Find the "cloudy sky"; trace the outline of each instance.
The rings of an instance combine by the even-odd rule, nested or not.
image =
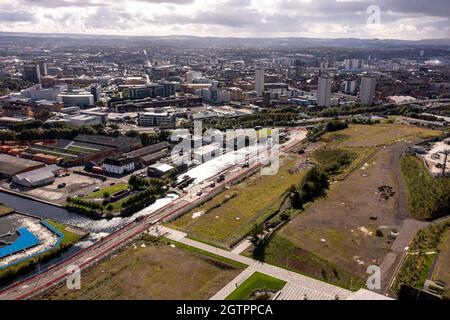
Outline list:
[[[329,38],[347,37],[413,39],[450,38],[450,0],[133,0],[129,1],[113,0],[0,0],[0,31],[19,32],[71,33],[122,35],[175,35],[261,37],[292,36]]]

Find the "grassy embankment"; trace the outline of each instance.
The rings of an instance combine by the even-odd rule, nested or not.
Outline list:
[[[262,176],[259,172],[200,206],[171,223],[170,226],[188,233],[189,237],[218,246],[229,247],[233,245],[248,234],[255,223],[260,223],[264,221],[278,210],[283,202],[285,193],[289,187],[300,182],[306,171],[296,169],[297,158],[282,158],[282,164],[278,173],[274,176]],[[193,218],[194,213],[202,213],[201,217]]]
[[[410,213],[417,219],[424,220],[432,220],[450,213],[450,178],[434,178],[429,174],[422,161],[413,156],[404,156],[401,161],[401,167],[402,177],[406,185],[408,197],[408,204]]]

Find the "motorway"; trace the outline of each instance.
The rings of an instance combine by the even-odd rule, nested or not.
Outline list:
[[[0,300],[21,300],[30,298],[65,280],[68,275],[68,268],[71,266],[77,266],[82,270],[86,268],[111,254],[117,249],[133,240],[153,225],[166,220],[173,216],[185,211],[186,207],[191,207],[200,204],[209,198],[213,194],[217,194],[227,186],[239,181],[244,177],[265,166],[259,162],[247,159],[254,163],[248,168],[243,168],[229,174],[223,182],[217,184],[200,196],[194,196],[189,193],[175,200],[141,220],[136,220],[111,234],[84,250],[79,252],[63,261],[48,268],[40,273],[12,285],[0,291]],[[280,153],[286,152],[290,152],[303,142],[306,137],[306,132],[302,130],[294,130],[291,131],[290,140],[280,147]],[[226,169],[228,173],[233,169],[240,168],[245,160]],[[215,178],[224,173],[220,173],[209,179],[213,182]],[[278,156],[272,154],[268,157]]]

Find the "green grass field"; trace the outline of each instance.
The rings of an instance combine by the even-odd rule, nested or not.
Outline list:
[[[406,125],[400,124],[377,124],[375,125],[351,125],[346,129],[336,132],[330,132],[325,134],[321,139],[323,141],[330,143],[330,142],[337,147],[346,148],[346,147],[355,148],[360,148],[375,147],[394,143],[400,140],[410,140],[423,139],[441,135],[441,132],[433,130]]]
[[[171,227],[187,232],[193,238],[213,244],[221,243],[226,247],[248,234],[255,222],[262,222],[276,210],[278,209],[282,201],[282,196],[291,185],[300,183],[305,171],[290,172],[291,169],[296,167],[297,158],[285,158],[281,167],[277,175],[273,176],[261,176],[259,172],[227,190],[204,204],[188,213],[171,223]],[[204,215],[193,219],[193,214],[198,212],[208,212]]]
[[[402,177],[405,183],[407,191],[409,211],[415,218],[423,220],[428,220],[437,218],[450,212],[450,178],[435,178],[430,175],[421,160],[413,156],[404,156],[401,161],[401,167]]]
[[[343,173],[345,169],[351,165],[358,157],[358,153],[347,149],[329,148],[325,147],[315,151],[312,155],[313,161],[320,167],[329,175],[338,175]]]
[[[391,144],[399,141],[423,139],[440,135],[442,132],[412,126],[395,124],[377,124],[375,125],[351,125],[346,129],[335,132],[328,132],[321,137],[320,141],[325,144],[324,148],[318,150],[312,155],[313,161],[324,166],[331,165],[336,153],[330,155],[330,151],[338,150],[341,155],[345,152],[349,153],[352,160],[350,164],[343,166],[335,174],[334,180],[341,180],[360,165],[363,161],[369,157],[376,151],[378,147]]]
[[[429,273],[433,263],[436,256],[435,254],[428,254],[426,255],[425,255],[422,269],[417,283],[416,286],[418,289],[422,289],[426,280],[427,280]]]
[[[61,242],[61,246],[66,247],[74,244],[79,241],[81,237],[80,234],[75,233],[67,230],[65,225],[52,220],[48,220],[48,223],[61,232],[64,236],[63,240]]]
[[[129,185],[126,183],[118,183],[118,184],[104,188],[98,191],[94,192],[93,192],[82,198],[83,199],[102,199],[105,193],[109,193],[109,195],[113,195],[115,193],[125,190],[129,188]]]
[[[108,212],[109,210],[107,209],[109,205],[112,205],[112,212],[116,212],[122,210],[122,204],[126,201],[128,197],[124,197],[124,198],[114,202],[110,203],[106,203],[106,206],[103,202],[105,192],[111,196],[118,192],[128,189],[129,185],[126,183],[118,183],[118,184],[104,188],[98,191],[89,194],[83,197],[80,197],[80,199],[85,201],[94,202],[101,205],[101,212]]]
[[[246,280],[234,291],[225,299],[228,300],[249,300],[252,296],[255,291],[262,290],[274,291],[275,292],[281,290],[285,286],[286,282],[276,278],[257,272],[255,272]]]

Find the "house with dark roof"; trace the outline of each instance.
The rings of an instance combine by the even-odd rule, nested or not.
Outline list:
[[[122,157],[118,158],[108,158],[103,162],[103,166],[104,171],[108,173],[117,175],[121,175],[125,173],[131,172],[135,170],[135,163],[132,159],[125,157]]]

